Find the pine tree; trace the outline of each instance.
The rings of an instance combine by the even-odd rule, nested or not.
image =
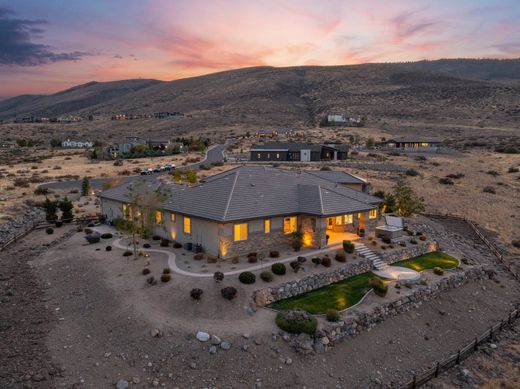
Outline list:
[[[46,197],[46,198],[42,205],[46,213],[46,220],[50,222],[54,222],[57,218],[57,212],[58,206],[57,201],[53,201]]]
[[[90,195],[91,191],[91,187],[89,179],[86,176],[83,178],[81,190],[82,196],[86,196]]]
[[[65,197],[63,200],[58,203],[58,206],[62,213],[62,220],[65,221],[70,221],[74,218],[73,207],[72,201]]]

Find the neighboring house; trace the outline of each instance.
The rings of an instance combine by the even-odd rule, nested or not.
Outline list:
[[[66,139],[68,140],[63,141],[61,145],[64,148],[92,148],[94,144],[94,142],[90,141],[77,141]]]
[[[276,129],[262,129],[257,132],[258,137],[271,137],[271,138],[279,136],[289,136],[293,134],[293,130],[292,129],[284,128],[280,128]]]
[[[144,179],[153,190],[159,188],[166,194],[167,200],[158,206],[153,233],[182,244],[199,244],[207,254],[227,258],[234,255],[268,250],[291,245],[293,232],[302,232],[304,247],[324,248],[333,243],[340,243],[344,239],[353,239],[357,233],[369,233],[375,230],[380,217],[378,207],[382,200],[336,183],[332,180],[321,178],[313,172],[287,170],[264,167],[239,167],[207,178],[195,186],[188,187],[181,185],[162,183],[155,179]],[[109,222],[116,218],[139,219],[139,209],[132,209],[128,203],[128,190],[136,181],[132,181],[120,186],[100,193],[101,209]]]
[[[348,145],[326,144],[292,143],[290,142],[270,142],[272,143],[258,144],[253,145],[250,150],[250,161],[290,161],[307,162],[345,160],[348,155]]]
[[[111,158],[116,158],[122,154],[129,153],[134,146],[139,145],[146,145],[147,141],[143,138],[138,137],[134,136],[129,136],[124,138],[124,140],[116,142],[111,143],[110,145],[106,147],[105,151]]]
[[[425,151],[433,152],[438,150],[442,145],[442,141],[435,139],[430,138],[414,137],[402,137],[400,138],[396,138],[385,141],[383,144],[386,148],[393,149],[398,149],[404,151],[418,152]]]
[[[12,149],[17,147],[17,143],[14,141],[0,141],[0,148],[5,149]]]
[[[331,124],[342,124],[347,123],[348,119],[346,118],[344,114],[336,113],[329,113],[327,116],[327,122]]]
[[[332,182],[338,184],[342,185],[349,188],[368,193],[370,186],[368,182],[364,179],[344,171],[341,171],[307,171],[308,174],[311,174]]]
[[[17,116],[15,119],[15,123],[31,123],[35,121],[35,117],[32,115],[24,115],[20,116]]]
[[[331,113],[327,115],[327,125],[341,125],[355,127],[362,127],[365,123],[365,119],[359,116],[347,117],[343,114],[337,113]]]

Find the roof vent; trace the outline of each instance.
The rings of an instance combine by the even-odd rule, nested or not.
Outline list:
[[[252,187],[255,187],[255,184],[254,183],[250,183],[251,188]]]

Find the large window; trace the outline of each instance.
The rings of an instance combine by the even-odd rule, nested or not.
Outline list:
[[[285,234],[289,234],[297,231],[297,220],[296,216],[290,216],[292,217],[288,217],[284,218],[284,232]]]
[[[271,220],[269,219],[265,219],[264,222],[264,233],[266,234],[270,233],[271,229]]]
[[[123,218],[127,220],[129,220],[131,217],[131,208],[128,204],[124,204],[122,205],[123,213]]]
[[[371,210],[370,209],[369,215],[369,219],[373,219],[377,218],[377,210],[375,209]]]
[[[184,223],[184,233],[187,234],[191,234],[191,219],[188,217],[184,217],[183,221]]]
[[[162,222],[162,212],[160,211],[156,211],[155,217],[155,221],[157,225],[160,225]]]
[[[171,213],[171,218],[170,216],[171,222],[175,222],[176,219],[176,215],[173,213]]]
[[[240,224],[235,224],[234,227],[234,241],[242,241],[247,240],[248,229],[247,228],[247,223],[242,223]]]
[[[351,214],[348,214],[344,215],[344,223],[347,224],[352,224],[353,222],[353,215]]]
[[[336,216],[335,219],[335,224],[339,226],[343,224],[342,221],[342,216]]]

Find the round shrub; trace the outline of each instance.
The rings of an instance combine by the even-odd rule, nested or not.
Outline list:
[[[326,320],[330,322],[336,322],[340,320],[340,314],[337,310],[333,309],[329,309],[326,313]]]
[[[276,317],[275,321],[278,327],[284,331],[290,333],[298,334],[300,333],[315,334],[317,327],[317,319],[311,315],[304,311],[300,309],[293,309],[295,310],[290,310],[279,312]]]
[[[128,257],[133,255],[132,251],[126,251],[122,254],[124,257]]]
[[[223,281],[224,277],[224,273],[219,271],[218,271],[216,272],[215,272],[213,277],[215,281],[219,283]]]
[[[151,272],[149,268],[143,268],[142,271],[142,275],[147,275],[151,273],[149,272]]]
[[[274,277],[272,272],[268,271],[263,271],[262,273],[261,271],[260,278],[265,282],[270,282],[272,281]]]
[[[54,233],[54,229],[50,227],[49,227],[45,229],[46,233],[50,235]]]
[[[170,281],[171,279],[171,275],[169,274],[162,274],[160,278],[161,282],[165,283]]]
[[[56,227],[58,228],[63,226],[63,222],[61,221],[56,221],[55,224]]]
[[[164,268],[163,270],[163,274],[169,274],[171,273],[171,269],[169,268]]]
[[[391,239],[388,237],[383,237],[382,240],[384,243],[389,244],[391,243]]]
[[[157,235],[153,235],[152,238],[152,240],[156,241],[161,240],[161,237]]]
[[[173,247],[179,249],[177,248],[182,248],[182,244],[178,242],[174,242],[173,245]]]
[[[169,247],[169,240],[167,239],[161,239],[161,241],[160,246],[163,247]]]
[[[387,293],[388,289],[388,287],[384,282],[382,279],[374,277],[370,279],[369,284],[373,289],[376,295],[380,296],[381,297],[385,297]]]
[[[222,289],[221,288],[221,293],[224,298],[226,299],[231,300],[236,296],[237,292],[236,288],[228,286]]]
[[[341,253],[339,252],[335,254],[335,260],[339,261],[337,262],[345,263],[346,261],[346,257],[344,253]]]
[[[343,242],[343,248],[346,253],[353,253],[355,250],[355,246],[351,241],[345,240]]]
[[[143,246],[143,248],[148,248],[146,249],[151,248],[151,245],[148,243],[144,243]]]
[[[278,258],[280,255],[279,251],[275,250],[271,250],[269,253],[269,257],[274,258]]]
[[[100,236],[97,234],[91,233],[93,234],[86,235],[85,238],[89,244],[91,244],[98,243],[100,240]]]
[[[326,256],[322,258],[321,263],[322,265],[326,267],[330,267],[332,265],[332,261],[331,261],[330,257]]]
[[[190,291],[190,295],[193,299],[198,300],[200,300],[202,296],[203,292],[203,290],[198,288],[195,288]]]
[[[195,260],[202,260],[204,258],[204,254],[202,253],[198,253],[194,255],[193,258]]]
[[[105,250],[108,252],[112,250],[112,247],[110,246],[106,246]]]
[[[285,275],[286,273],[286,268],[285,264],[281,263],[274,263],[271,267],[272,274],[273,273],[277,275]]]
[[[248,255],[248,262],[251,263],[256,263],[258,260],[257,256],[255,255]]]
[[[433,272],[434,270],[434,273],[438,275],[442,275],[444,274],[444,270],[442,268],[438,267],[434,267]]]
[[[317,266],[321,264],[322,261],[321,258],[317,257],[315,257],[311,259],[312,263],[313,263]]]
[[[256,275],[251,272],[248,271],[240,273],[239,277],[239,281],[242,283],[247,284],[251,284],[255,283],[256,279]]]
[[[104,233],[100,235],[102,239],[110,239],[114,236],[110,233]]]

